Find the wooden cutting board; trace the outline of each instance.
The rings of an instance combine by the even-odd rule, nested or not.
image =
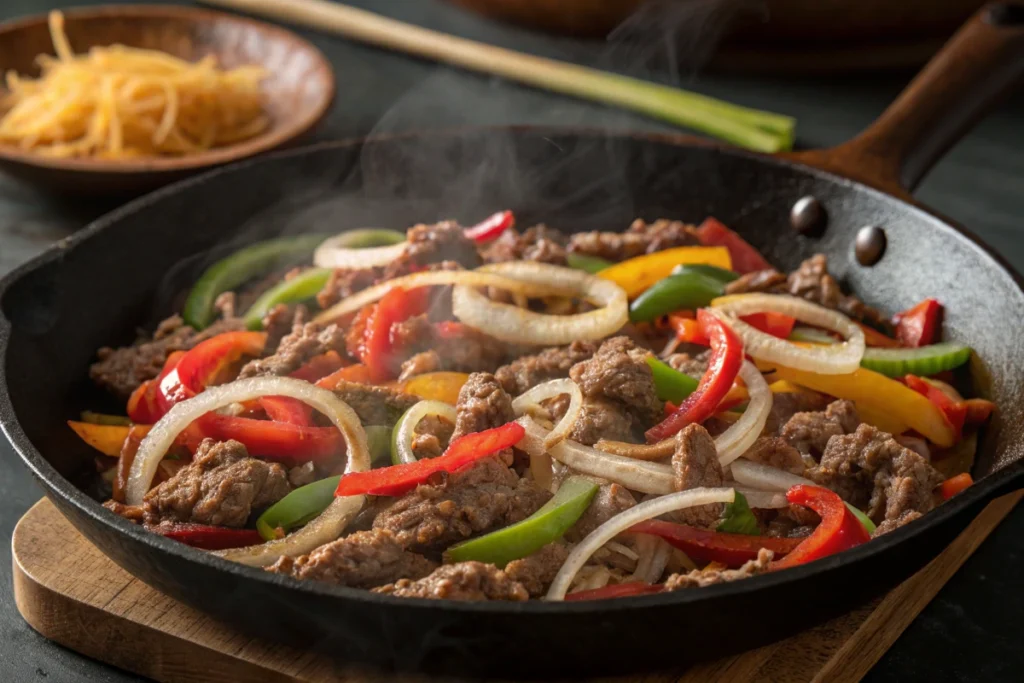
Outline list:
[[[322,656],[250,638],[162,594],[122,570],[80,535],[46,498],[29,510],[19,522],[12,537],[14,592],[18,609],[29,624],[44,636],[85,655],[166,683],[222,683],[229,680],[261,683],[345,681],[349,683],[414,681],[422,679],[352,671]],[[947,549],[920,572],[878,601],[786,640],[688,670],[617,679],[607,683],[706,683],[745,682],[802,683],[822,681],[843,683],[860,680],[1024,494],[1022,490],[991,503]]]

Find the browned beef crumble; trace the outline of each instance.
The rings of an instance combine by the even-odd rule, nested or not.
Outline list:
[[[385,278],[384,269],[379,267],[368,267],[366,268],[342,268],[334,269],[324,287],[317,295],[317,302],[320,307],[325,309],[341,300],[373,285]]]
[[[714,441],[705,428],[698,424],[691,424],[680,431],[675,437],[676,447],[671,461],[674,474],[674,487],[677,492],[700,487],[715,487],[723,485],[724,477]],[[723,508],[721,502],[681,510],[672,514],[672,518],[679,523],[702,528],[706,528],[716,525],[721,516]]]
[[[638,218],[626,232],[596,232],[578,233],[571,236],[569,242],[569,251],[614,261],[621,261],[644,254],[681,246],[699,245],[700,241],[693,226],[681,222],[661,219],[649,224]]]
[[[273,354],[278,348],[282,339],[293,331],[294,327],[303,325],[308,319],[308,310],[304,305],[300,304],[291,305],[287,304],[277,304],[269,310],[262,320],[262,326],[267,335],[264,350],[265,354]]]
[[[436,415],[426,415],[414,429],[414,435],[411,445],[411,449],[418,459],[437,457],[442,454],[450,441],[455,428],[453,424]]]
[[[223,332],[245,330],[244,320],[236,318],[217,321],[202,331],[198,332],[186,324],[179,315],[173,315],[160,323],[151,338],[142,338],[133,345],[119,348],[103,347],[97,351],[98,360],[90,367],[89,376],[97,385],[126,400],[136,388],[145,381],[156,377],[162,369],[170,353],[190,349],[201,342]]]
[[[483,249],[482,255],[485,262],[492,263],[515,261],[533,261],[565,266],[567,237],[560,232],[543,225],[538,225],[528,229],[521,234],[514,229],[509,229]]]
[[[756,559],[749,561],[738,569],[732,570],[726,569],[694,570],[686,574],[673,574],[665,582],[665,591],[674,591],[689,588],[701,587],[734,581],[767,572],[774,554],[766,549],[760,549]]]
[[[580,541],[614,516],[631,508],[638,503],[630,491],[617,483],[606,483],[601,485],[587,509],[566,535],[567,540]]]
[[[902,446],[890,435],[866,424],[861,424],[854,433],[830,438],[818,466],[808,471],[808,476],[816,482],[831,489],[856,507],[866,510],[869,517],[877,524],[885,520],[896,521],[907,511],[928,512],[936,505],[934,490],[943,480],[943,476],[918,454]]]
[[[145,513],[142,506],[127,505],[111,499],[103,503],[103,506],[115,514],[124,518],[134,523],[141,523],[144,521]]]
[[[745,459],[789,472],[797,475],[802,476],[807,466],[801,453],[784,439],[777,437],[759,437],[743,455]]]
[[[364,425],[376,425],[393,426],[405,411],[421,400],[415,396],[403,393],[388,387],[344,381],[338,383],[333,390],[336,395],[350,406]]]
[[[872,534],[872,538],[888,533],[919,519],[924,515],[916,510],[907,510],[894,519],[886,519],[877,525],[875,532]]]
[[[430,322],[427,315],[415,316],[397,324],[391,329],[392,346],[411,356],[401,364],[400,379],[405,379],[420,374],[437,371],[474,372],[493,372],[517,353],[517,349],[469,326],[458,324],[444,326],[443,330]]]
[[[398,263],[406,262],[410,265],[405,268],[406,272],[411,272],[414,268],[447,261],[454,262],[467,269],[472,269],[482,265],[482,260],[473,240],[465,236],[463,227],[452,221],[445,221],[435,224],[419,224],[409,229],[407,233],[408,246]]]
[[[490,457],[467,469],[454,473],[438,484],[424,484],[402,497],[377,515],[372,527],[392,530],[403,546],[425,549],[444,547],[473,535],[520,521],[534,512],[551,497],[550,493],[536,488],[530,481],[523,479],[496,458]]]
[[[518,396],[536,385],[549,380],[569,377],[569,370],[577,363],[588,359],[593,356],[599,346],[596,342],[584,341],[577,341],[568,346],[548,348],[535,355],[523,356],[500,368],[495,372],[495,376],[507,393],[513,396]]]
[[[710,349],[693,355],[686,353],[675,353],[670,355],[666,360],[667,364],[678,371],[695,378],[700,379],[706,372],[710,361],[711,353]]]
[[[360,531],[319,547],[309,554],[295,558],[283,557],[266,569],[271,572],[289,575],[301,580],[312,580],[359,588],[371,588],[404,579],[418,579],[426,576],[437,568],[437,564],[422,556],[405,550],[390,531],[374,529],[367,531]]]
[[[807,390],[798,392],[774,393],[772,406],[762,432],[763,436],[771,436],[778,435],[781,429],[796,414],[802,412],[824,411],[832,399],[824,394]]]
[[[816,461],[820,459],[831,437],[852,433],[857,427],[860,421],[853,403],[846,400],[840,400],[830,403],[823,412],[800,412],[792,416],[780,430],[780,437],[806,456],[810,456]]]
[[[292,467],[287,470],[288,481],[293,488],[297,488],[315,482],[319,477],[315,464],[311,461],[303,464]]]
[[[599,397],[584,397],[580,413],[568,435],[571,440],[587,445],[593,445],[602,439],[631,442],[638,440],[643,430],[619,402]],[[557,406],[562,412],[556,415],[560,419],[568,405],[564,403]]]
[[[776,292],[786,281],[786,276],[773,269],[766,269],[745,274],[725,285],[725,293],[729,295],[736,294],[759,292]]]
[[[200,445],[191,463],[179,470],[176,474],[147,493],[144,498],[145,522],[151,525],[165,521],[198,523],[216,526],[243,527],[253,510],[272,505],[291,491],[286,470],[280,464],[267,462],[249,457],[245,447],[237,441],[216,442],[206,438]]]
[[[566,545],[560,542],[555,542],[546,545],[529,556],[510,562],[504,570],[509,579],[519,582],[524,586],[531,597],[540,597],[544,596],[557,573],[568,557],[569,551]]]
[[[471,374],[460,391],[456,406],[457,418],[452,439],[456,439],[464,435],[498,427],[515,420],[515,414],[512,408],[512,400],[492,374],[479,372]]]
[[[345,330],[336,324],[330,324],[325,327],[315,322],[304,323],[295,324],[290,333],[282,338],[276,349],[271,355],[251,361],[242,368],[238,378],[262,376],[285,376],[295,371],[315,356],[331,351],[345,353]]]
[[[499,600],[506,601],[526,601],[529,595],[525,587],[520,583],[511,579],[507,574],[493,565],[479,562],[463,562],[455,564],[441,566],[428,576],[418,580],[401,579],[391,584],[373,589],[374,592],[404,597],[469,601]]]

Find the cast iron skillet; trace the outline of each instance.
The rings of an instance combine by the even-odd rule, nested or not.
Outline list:
[[[603,674],[681,665],[764,644],[844,611],[897,584],[941,551],[987,502],[1024,484],[1024,409],[1018,341],[1024,306],[1020,277],[969,233],[913,203],[907,194],[939,155],[1024,68],[1024,7],[1000,5],[974,18],[873,127],[839,149],[774,159],[676,138],[556,130],[508,129],[398,137],[323,145],[236,165],[155,193],[113,213],[13,273],[0,283],[0,421],[6,434],[62,513],[113,560],[159,589],[250,633],[326,651],[346,661],[393,669],[511,677]],[[509,206],[526,226],[537,220],[565,229],[621,229],[635,216],[699,220],[712,213],[741,232],[779,266],[790,270],[805,256],[823,250],[840,277],[870,303],[888,311],[900,310],[929,295],[946,303],[945,335],[976,348],[971,370],[976,392],[998,403],[998,415],[984,434],[974,474],[978,483],[925,518],[869,544],[810,565],[735,583],[670,594],[582,604],[465,604],[399,599],[285,578],[230,563],[153,535],[107,512],[74,483],[92,459],[63,421],[100,400],[84,377],[97,346],[131,339],[134,327],[159,320],[204,264],[244,242],[279,233],[373,225],[402,226],[451,216],[470,221]],[[789,226],[790,207],[806,194],[816,197],[827,211],[827,226],[819,236],[796,235]],[[887,233],[888,247],[878,264],[864,268],[853,257],[854,235],[865,225],[881,226]]]

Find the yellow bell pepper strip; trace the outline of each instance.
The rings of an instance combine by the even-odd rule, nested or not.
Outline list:
[[[892,415],[882,408],[862,402],[855,402],[858,414],[861,420],[877,428],[882,431],[895,435],[901,434],[910,430],[909,425],[899,418]]]
[[[432,372],[414,377],[400,384],[400,390],[426,400],[434,400],[455,405],[462,387],[468,379],[469,375],[465,373],[455,372]]]
[[[614,282],[622,287],[630,299],[634,298],[658,281],[670,275],[673,269],[680,264],[707,264],[730,270],[732,265],[728,250],[724,247],[678,247],[632,258],[614,265],[599,272],[598,277]]]
[[[779,378],[839,398],[853,400],[859,407],[864,406],[878,412],[886,414],[915,430],[939,446],[948,447],[954,443],[953,431],[942,412],[928,399],[902,383],[862,367],[850,374],[825,375],[778,366],[774,369]]]
[[[779,380],[770,384],[769,387],[770,391],[774,394],[791,393],[806,393],[805,389],[791,382],[783,380]]]
[[[73,421],[66,422],[85,443],[107,456],[112,457],[118,457],[132,427],[123,425],[104,425]],[[136,430],[144,429],[148,432],[148,426],[135,426]]]
[[[517,523],[474,539],[463,542],[449,548],[445,555],[446,560],[452,562],[475,561],[491,563],[503,569],[509,562],[528,556],[548,544],[561,538],[586,511],[598,489],[598,484],[582,477],[573,476],[567,479],[558,490],[554,497],[532,515]]]

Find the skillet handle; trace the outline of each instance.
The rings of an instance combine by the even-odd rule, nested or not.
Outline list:
[[[1024,2],[997,2],[985,6],[962,27],[875,122],[855,138],[835,148],[794,153],[788,158],[872,185],[896,195],[908,197],[937,160],[1024,75]]]

